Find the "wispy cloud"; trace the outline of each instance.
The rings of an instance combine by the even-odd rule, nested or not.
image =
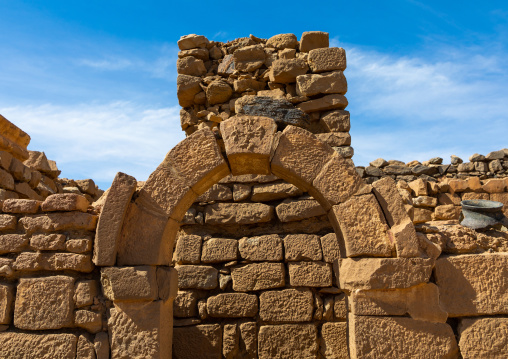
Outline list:
[[[166,153],[185,137],[179,126],[179,107],[149,108],[131,102],[117,102],[103,105],[85,104],[70,107],[47,104],[42,106],[0,108],[0,113],[29,133],[32,139],[28,149],[44,151],[49,158],[55,160],[62,171],[62,177],[81,178],[92,178],[107,188],[116,172],[121,171],[133,175],[139,180],[145,180],[161,161]]]
[[[134,64],[132,62],[126,59],[119,58],[117,59],[106,59],[100,60],[84,59],[77,61],[78,64],[84,66],[89,67],[100,70],[123,70],[129,68]]]

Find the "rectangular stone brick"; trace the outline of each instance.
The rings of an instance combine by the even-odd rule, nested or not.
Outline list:
[[[239,240],[239,251],[242,258],[251,261],[282,261],[283,259],[282,241],[279,236],[275,234],[265,235],[253,237],[245,237]]]
[[[68,212],[66,213],[54,213],[35,215],[31,215],[21,218],[19,222],[27,233],[31,234],[35,232],[42,232],[44,233],[56,231],[71,230],[82,230],[95,231],[97,220],[97,216],[91,214],[79,212]]]
[[[6,213],[15,213],[32,214],[36,213],[40,206],[41,202],[36,200],[28,199],[8,199],[4,201],[2,210]]]
[[[504,358],[508,357],[508,345],[507,341],[508,335],[508,318],[465,318],[460,321],[458,329],[460,338],[459,343],[460,353],[464,359],[489,358]]]
[[[253,291],[283,287],[285,284],[285,272],[283,263],[253,263],[230,269],[233,283],[233,290],[241,292]]]
[[[285,223],[290,222],[299,221],[308,218],[325,215],[326,213],[325,209],[321,206],[319,202],[313,199],[290,199],[288,198],[276,207],[276,212],[278,217],[280,221]]]
[[[73,193],[59,193],[48,196],[44,201],[41,206],[42,211],[46,212],[61,211],[75,211],[86,212],[88,208],[89,204],[88,200],[84,196]]]
[[[218,285],[218,270],[213,267],[209,266],[183,265],[175,267],[178,272],[178,285],[180,289],[201,289],[208,290],[215,289]]]
[[[292,184],[288,183],[270,183],[266,184],[253,185],[252,192],[251,200],[255,202],[266,202],[274,200],[283,199],[289,197],[299,196],[303,194],[302,190]]]
[[[323,324],[321,329],[320,342],[320,352],[323,358],[344,359],[349,359],[347,333],[347,323],[342,322],[336,323],[329,322]]]
[[[50,234],[46,235],[42,234],[34,235],[30,238],[30,245],[33,249],[38,250],[61,250],[65,248],[66,235],[62,234]]]
[[[66,276],[50,276],[52,277],[29,278],[21,278],[17,287],[14,315],[14,324],[17,328],[27,330],[40,330],[57,329],[72,326],[74,303],[73,299],[74,291],[74,278]]]
[[[273,219],[274,211],[273,207],[265,204],[257,203],[217,203],[215,204],[206,206],[204,214],[205,214],[205,223],[210,224],[250,224],[268,222]]]
[[[238,240],[234,239],[220,238],[211,238],[205,241],[204,241],[202,249],[201,260],[204,263],[216,263],[232,261],[237,260],[238,254]]]
[[[35,358],[48,359],[52,358],[65,359],[76,359],[77,336],[73,334],[33,334],[6,332],[0,334],[0,358]]]
[[[332,48],[324,48],[314,49],[309,51],[308,62],[311,69],[313,73],[320,73],[330,71],[339,70],[344,71],[346,68],[346,56],[344,48],[330,47]]]
[[[23,251],[27,247],[29,239],[26,235],[22,234],[5,234],[0,236],[0,254],[9,253],[14,253]]]
[[[0,214],[0,229],[1,231],[8,230],[12,230],[16,228],[17,223],[17,219],[15,216],[6,214]]]
[[[337,109],[342,110],[346,108],[348,104],[348,100],[344,95],[338,94],[333,94],[329,95],[326,95],[320,98],[311,100],[303,102],[296,106],[301,110],[307,113],[322,111],[332,110]]]
[[[15,187],[14,180],[13,176],[8,172],[0,168],[0,187],[5,189],[8,190],[14,190]]]
[[[301,359],[316,358],[318,349],[317,338],[317,330],[314,324],[285,324],[283,325],[266,325],[260,327],[258,339],[258,354],[260,359],[284,358]]]
[[[321,262],[295,262],[288,264],[289,277],[291,286],[325,287],[328,287],[332,285],[332,268],[329,263]]]
[[[260,296],[260,309],[259,316],[262,321],[269,322],[303,322],[312,320],[314,307],[314,300],[312,292],[307,289],[287,289],[283,290],[264,291]]]
[[[448,256],[437,259],[435,269],[436,283],[439,287],[441,304],[451,317],[455,317],[479,315],[489,315],[508,314],[508,297],[506,293],[508,289],[508,253],[493,253],[492,254]]]
[[[173,259],[176,263],[181,264],[199,264],[201,258],[202,238],[197,235],[180,235],[177,240],[175,250],[173,254]]]
[[[12,285],[4,284],[0,284],[0,324],[10,324],[11,322],[12,316],[14,289]]]
[[[337,259],[340,258],[340,247],[339,242],[335,233],[330,233],[320,238],[322,251],[323,251],[323,259],[325,262],[332,263]]]
[[[158,298],[158,290],[156,272],[156,266],[139,266],[137,267],[107,267],[101,269],[101,280],[103,293],[107,298],[116,302],[121,301],[151,301]]]
[[[322,259],[322,254],[319,236],[310,234],[291,234],[284,237],[284,241],[285,257],[286,261],[298,261],[307,260],[318,261]]]
[[[86,253],[91,252],[92,248],[92,240],[89,238],[83,238],[81,239],[70,239],[65,242],[65,250],[69,252],[76,253]]]
[[[173,349],[173,359],[193,359],[197,358],[210,359],[217,359],[222,358],[222,330],[220,324],[208,324],[202,325],[174,328]]]
[[[200,297],[198,291],[192,290],[179,290],[175,299],[173,302],[173,313],[175,317],[185,318],[188,317],[196,317],[198,314],[197,302]]]
[[[76,308],[80,308],[86,306],[92,305],[94,301],[94,297],[98,296],[98,286],[97,281],[93,280],[83,280],[75,283],[75,292],[74,299]]]
[[[253,317],[257,315],[258,309],[258,300],[256,295],[254,295],[243,293],[223,293],[209,297],[207,300],[207,312],[212,317],[234,318],[241,317]]]

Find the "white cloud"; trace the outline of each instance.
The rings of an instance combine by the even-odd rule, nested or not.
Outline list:
[[[126,102],[116,102],[103,105],[85,104],[70,107],[47,104],[35,107],[14,107],[0,108],[0,113],[28,133],[32,139],[28,149],[44,151],[49,158],[55,160],[62,171],[62,177],[75,178],[92,178],[97,182],[109,185],[116,172],[121,171],[133,175],[139,180],[145,180],[163,159],[166,153],[185,137],[180,129],[179,118],[179,107],[147,108],[137,104]]]
[[[106,70],[110,71],[121,70],[127,69],[133,65],[133,63],[126,59],[118,58],[116,59],[107,59],[99,60],[83,59],[77,62],[80,65],[85,66],[100,70]]]

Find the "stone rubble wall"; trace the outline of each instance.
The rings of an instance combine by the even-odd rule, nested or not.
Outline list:
[[[71,180],[59,178],[61,171],[57,169],[56,161],[48,160],[44,152],[26,150],[31,137],[0,114],[0,202],[9,199],[32,199],[40,201],[53,194],[60,193],[72,193],[84,195],[91,204],[102,195],[103,191],[99,189],[91,179],[79,180]]]
[[[502,150],[490,152],[486,156],[479,154],[474,154],[469,157],[469,162],[464,163],[462,159],[456,156],[452,155],[450,164],[443,164],[443,158],[436,157],[424,162],[414,161],[406,163],[396,160],[386,160],[379,158],[369,163],[367,167],[361,166],[357,167],[358,172],[367,183],[371,183],[383,177],[390,177],[397,180],[402,180],[410,182],[419,178],[430,181],[434,181],[444,178],[449,178],[466,179],[472,177],[477,177],[481,180],[485,180],[491,178],[503,178],[508,176],[508,149],[502,149]]]

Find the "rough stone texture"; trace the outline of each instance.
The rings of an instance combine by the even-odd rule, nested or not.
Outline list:
[[[71,239],[65,242],[65,249],[70,252],[75,253],[85,253],[91,251],[92,247],[92,239],[88,239],[84,238],[86,239]]]
[[[279,261],[283,260],[283,254],[282,241],[278,235],[273,234],[271,235],[265,235],[253,237],[245,237],[239,240],[239,251],[242,258],[251,261]]]
[[[180,106],[184,107],[188,107],[194,105],[194,99],[195,95],[202,91],[201,86],[200,88],[201,78],[199,77],[191,76],[187,75],[179,74],[177,78],[177,95],[179,102]]]
[[[118,242],[120,237],[121,228],[127,209],[128,204],[136,188],[136,180],[132,177],[118,171],[109,190],[97,224],[94,249],[93,262],[99,266],[111,266],[115,264],[117,251]]]
[[[180,50],[187,50],[200,47],[206,47],[206,46],[209,42],[207,38],[202,35],[191,34],[183,36],[178,40],[177,44]]]
[[[29,234],[36,232],[42,232],[44,233],[56,231],[73,230],[83,229],[82,230],[94,231],[97,223],[97,216],[91,214],[78,212],[65,212],[63,213],[52,213],[48,214],[32,215],[21,218],[19,221],[25,231]]]
[[[157,299],[158,293],[156,271],[156,267],[152,266],[141,266],[137,267],[107,267],[101,269],[101,282],[104,295],[109,299],[115,301],[120,301],[153,300]]]
[[[17,219],[15,216],[4,214],[0,214],[0,230],[11,230],[16,228],[17,223]]]
[[[28,330],[38,330],[57,329],[73,325],[73,315],[72,313],[74,305],[73,299],[74,291],[74,278],[66,276],[50,276],[52,277],[30,278],[21,278],[17,289],[14,314],[14,325],[18,328]]]
[[[340,288],[349,290],[364,289],[376,289],[407,288],[425,282],[429,280],[434,262],[432,259],[414,258],[348,258],[339,260],[339,269],[340,275],[337,279],[340,283]]]
[[[297,262],[288,264],[288,269],[291,286],[325,287],[332,286],[332,268],[329,263],[319,262]]]
[[[179,290],[176,298],[173,303],[173,313],[175,317],[192,317],[197,316],[198,312],[197,311],[197,302],[199,298],[198,292],[193,290]]]
[[[342,71],[335,71],[337,72],[326,73],[321,75],[317,74],[311,74],[301,75],[296,78],[297,88],[297,94],[305,96],[312,96],[320,94],[345,94],[347,91],[347,81]]]
[[[320,238],[323,255],[323,259],[325,262],[332,263],[337,259],[340,258],[340,249],[339,242],[335,233],[330,233]]]
[[[97,359],[109,359],[110,357],[110,348],[109,344],[108,333],[102,332],[101,332],[97,334],[96,335],[94,339],[94,346],[96,353],[96,355]]]
[[[345,50],[342,48],[331,47],[333,48],[324,48],[314,49],[309,51],[308,62],[312,72],[315,73],[320,73],[330,71],[339,70],[344,71],[346,68],[346,57]]]
[[[76,353],[76,358],[91,359],[97,359],[96,355],[94,345],[88,338],[88,337],[84,335],[80,335],[78,338]]]
[[[14,358],[61,359],[76,359],[77,337],[73,334],[31,334],[7,332],[5,333],[0,333],[0,358]]]
[[[4,284],[0,284],[0,324],[10,324],[12,317],[13,301],[14,297],[14,290],[13,292],[14,287],[12,285]]]
[[[199,264],[201,258],[202,238],[197,235],[181,235],[177,240],[175,249],[173,255],[173,260],[178,264]]]
[[[219,184],[214,184],[211,188],[201,195],[195,200],[198,202],[202,202],[223,201],[228,201],[233,198],[231,189],[225,185]]]
[[[334,153],[333,149],[319,141],[316,137],[307,131],[293,126],[287,126],[279,140],[279,144],[272,160],[271,168],[274,174],[297,186],[302,189],[308,189],[315,178]]]
[[[218,285],[218,270],[212,267],[207,266],[184,265],[175,267],[178,273],[178,287],[181,289],[201,289],[208,290],[216,288]]]
[[[382,208],[388,223],[391,226],[398,225],[409,220],[409,216],[405,210],[403,201],[397,189],[395,181],[389,177],[385,177],[380,180],[373,183],[374,193]]]
[[[88,200],[84,196],[72,193],[65,193],[61,194],[54,194],[47,197],[44,201],[41,206],[42,211],[48,212],[55,211],[77,211],[86,212],[89,204]]]
[[[236,116],[221,123],[221,131],[224,141],[226,151],[233,175],[238,175],[250,173],[270,174],[270,156],[275,133],[278,127],[272,118],[257,116]]]
[[[74,312],[74,325],[78,327],[86,330],[91,333],[99,333],[102,329],[102,314],[87,310],[78,310]]]
[[[308,218],[324,215],[327,213],[320,204],[316,200],[312,199],[308,199],[286,199],[280,204],[276,207],[276,212],[278,217],[281,222],[290,222],[299,221],[303,219]]]
[[[300,261],[304,260],[319,261],[322,259],[322,254],[319,236],[310,234],[295,234],[293,235],[288,235],[284,237],[284,241],[285,257],[286,261]]]
[[[244,96],[235,101],[235,112],[240,115],[244,115],[266,117],[273,119],[276,123],[279,130],[282,130],[285,126],[290,125],[307,128],[308,124],[308,116],[302,111],[296,108],[287,100],[283,98],[279,99],[263,96]]]
[[[173,340],[174,344],[173,349],[173,359],[194,359],[198,358],[207,359],[217,359],[222,358],[222,330],[220,324],[208,324],[206,325],[201,325],[185,327],[179,327],[174,329],[174,336]]]
[[[51,234],[45,235],[41,234],[39,235],[33,235],[30,239],[30,245],[33,249],[40,250],[61,250],[65,248],[66,240],[66,236],[63,234]]]
[[[441,304],[451,317],[481,315],[508,314],[508,297],[506,293],[508,286],[507,280],[508,276],[508,254],[493,254],[452,256],[439,258],[436,262],[435,270],[436,282],[440,289],[440,296]]]
[[[337,323],[324,323],[321,329],[320,344],[320,352],[323,357],[328,359],[349,359],[348,349],[347,330],[347,324],[343,322]]]
[[[210,297],[207,300],[207,311],[210,316],[215,317],[235,318],[236,317],[254,317],[258,311],[258,300],[256,295],[254,295],[243,293],[223,293]]]
[[[395,242],[397,257],[417,257],[420,255],[420,251],[419,244],[415,229],[413,224],[409,217],[408,217],[406,221],[400,224],[393,226],[388,232],[391,237],[392,242]]]
[[[193,76],[202,76],[206,74],[206,68],[202,59],[199,59],[192,56],[185,56],[187,57],[177,59],[177,70],[178,74],[183,74]]]
[[[307,32],[303,32],[300,40],[299,45],[300,52],[308,52],[314,49],[321,48],[329,48],[329,34],[325,32],[317,31],[309,31]]]
[[[27,246],[29,241],[27,236],[22,234],[5,234],[0,236],[0,254],[9,253],[14,253],[23,251]]]
[[[508,357],[508,318],[483,318],[473,319],[466,318],[461,320],[458,328],[460,337],[459,346],[461,354],[464,359],[489,358],[504,358]]]
[[[306,113],[307,113],[337,109],[342,110],[346,108],[348,104],[348,102],[345,96],[340,94],[331,94],[320,98],[300,103],[297,107]]]
[[[236,50],[233,54],[234,68],[239,71],[246,72],[251,72],[256,70],[261,67],[264,63],[266,59],[266,55],[264,50],[262,46],[258,45],[251,45]]]
[[[6,213],[27,213],[31,214],[36,213],[40,206],[41,202],[36,200],[28,199],[6,199],[3,203],[2,211]]]
[[[311,324],[287,324],[283,325],[268,325],[260,327],[258,339],[258,354],[260,359],[285,358],[301,359],[316,358],[318,349],[317,340],[317,330],[315,326]]]
[[[265,46],[274,48],[278,50],[289,48],[292,49],[298,47],[298,41],[296,35],[292,34],[288,33],[290,34],[281,34],[275,35],[268,39]]]
[[[267,222],[271,220],[273,217],[274,212],[273,207],[265,204],[257,203],[217,203],[215,204],[206,206],[205,211],[205,223],[210,224],[247,224]]]
[[[218,238],[211,238],[204,242],[202,250],[201,261],[204,263],[216,263],[232,261],[236,260],[238,256],[238,240],[234,239]]]
[[[233,282],[233,290],[240,292],[254,291],[282,287],[285,285],[285,272],[283,263],[255,263],[237,267],[231,268],[231,274]]]
[[[246,322],[239,325],[240,333],[240,345],[243,357],[247,359],[252,359],[257,358],[257,326],[255,322]]]
[[[171,356],[172,339],[172,306],[170,302],[158,301],[153,302],[129,302],[115,303],[114,307],[110,309],[110,316],[108,320],[108,327],[111,346],[111,357],[116,358],[143,359],[147,358],[162,359],[167,358]]]
[[[75,288],[75,292],[74,296],[75,306],[78,308],[86,306],[92,305],[94,301],[94,297],[98,296],[98,288],[97,281],[93,280],[83,280],[85,281],[80,281],[76,283]]]
[[[259,315],[261,320],[265,322],[300,322],[311,321],[313,316],[314,302],[313,295],[311,291],[307,289],[286,289],[282,290],[267,291],[262,293],[259,298],[260,302],[260,310]]]
[[[351,198],[347,201],[332,208],[339,224],[345,242],[346,252],[348,257],[359,256],[379,256],[390,257],[394,248],[388,234],[388,227],[385,222],[383,214],[379,205],[374,195],[370,194]]]
[[[239,333],[237,324],[225,324],[223,334],[223,348],[222,352],[225,359],[233,359],[238,357],[239,351]]]
[[[458,348],[452,328],[448,325],[443,323],[433,323],[401,317],[375,317],[350,315],[349,322],[349,345],[352,358],[458,358]]]
[[[228,101],[231,97],[233,93],[233,90],[229,84],[223,81],[219,80],[217,81],[213,81],[206,89],[206,97],[209,105],[213,105],[223,103]]]
[[[270,78],[270,82],[283,83],[292,83],[296,81],[297,77],[303,75],[307,72],[309,68],[305,60],[301,59],[278,59],[273,62],[271,67]]]

